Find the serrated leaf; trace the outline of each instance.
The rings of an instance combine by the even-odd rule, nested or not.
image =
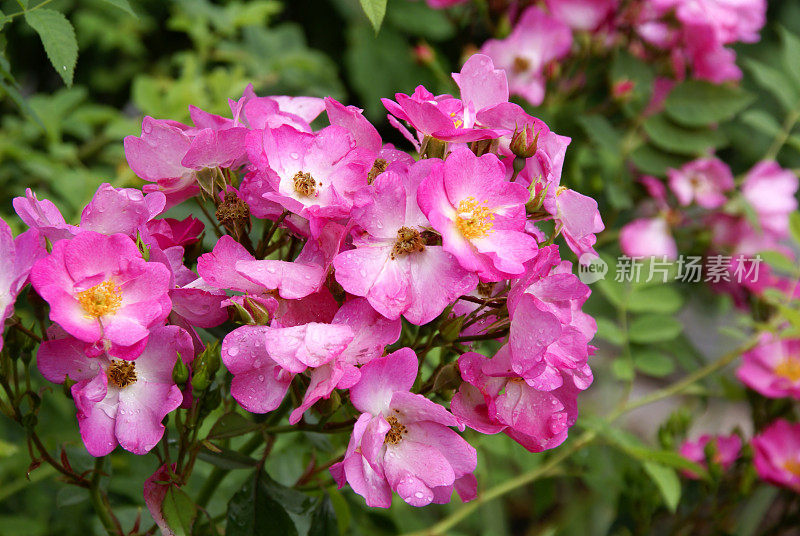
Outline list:
[[[170,486],[162,503],[161,508],[164,519],[175,535],[176,536],[185,536],[191,534],[192,525],[197,512],[195,503],[191,500],[187,494],[180,489],[174,486]]]
[[[682,324],[677,320],[670,316],[654,314],[649,314],[636,317],[631,321],[629,328],[629,337],[632,342],[645,344],[672,340],[680,334],[683,328]]]
[[[139,18],[135,12],[129,2],[129,0],[104,0],[105,2],[110,4],[128,13],[133,16]]]
[[[660,148],[669,152],[685,155],[699,156],[705,153],[711,148],[722,147],[726,142],[724,135],[719,131],[713,130],[707,128],[697,129],[686,128],[671,121],[663,114],[659,114],[650,117],[643,124],[644,129],[653,144]]]
[[[764,63],[758,61],[748,57],[744,62],[745,66],[752,74],[759,85],[771,93],[778,101],[783,106],[786,111],[791,111],[796,107],[800,98],[800,92],[794,85],[791,79],[784,73]]]
[[[683,304],[683,297],[674,287],[667,285],[634,288],[628,299],[628,310],[635,312],[673,313],[679,310]]]
[[[360,0],[361,7],[372,25],[376,33],[380,30],[386,11],[387,0]]]
[[[750,104],[753,100],[753,96],[739,88],[733,86],[717,84],[699,80],[689,80],[678,85],[671,91],[664,103],[664,110],[670,118],[683,125],[691,127],[698,127],[721,122],[730,119]]]
[[[647,375],[655,377],[664,377],[675,371],[675,362],[671,357],[659,351],[648,349],[644,349],[634,352],[634,364],[636,369]]]
[[[78,46],[73,26],[62,13],[51,9],[42,8],[29,11],[25,13],[25,20],[39,35],[47,55],[52,65],[64,81],[67,86],[71,86],[73,81],[75,67],[78,55]]]
[[[661,493],[668,508],[673,512],[675,512],[681,496],[681,483],[674,469],[652,462],[644,462],[643,466],[645,470],[655,483]]]

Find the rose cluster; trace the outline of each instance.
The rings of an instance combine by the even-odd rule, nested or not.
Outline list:
[[[230,105],[230,118],[191,108],[193,126],[146,117],[140,135],[125,138],[125,152],[132,170],[148,183],[140,190],[101,185],[75,225],[68,223],[53,203],[30,192],[14,200],[14,209],[29,229],[14,239],[5,222],[0,230],[0,295],[4,320],[12,315],[14,302],[27,281],[49,309],[49,325],[35,359],[44,378],[69,387],[85,447],[94,457],[110,453],[117,445],[138,455],[150,451],[163,439],[165,416],[181,407],[196,417],[198,397],[216,380],[247,411],[261,414],[279,410],[290,389],[296,404],[287,418],[291,424],[319,423],[324,398],[342,402],[339,425],[353,432],[345,455],[329,469],[340,486],[346,482],[372,506],[389,507],[393,491],[412,506],[448,502],[454,490],[466,501],[476,496],[476,450],[457,432],[469,427],[487,435],[503,432],[534,453],[562,444],[577,416],[577,396],[593,382],[588,362],[597,325],[581,308],[590,294],[554,242],[559,235],[576,255],[594,254],[595,234],[604,228],[595,201],[559,184],[568,140],[509,100],[508,78],[487,56],[477,54],[453,76],[461,95],[434,95],[423,87],[384,101],[390,120],[419,152],[415,157],[386,143],[360,110],[328,98],[257,96],[251,88]],[[195,216],[180,220],[166,216],[194,206],[215,205],[210,230]],[[158,480],[168,480],[175,466],[163,466]],[[432,365],[425,358],[438,347],[440,363]],[[214,376],[222,363],[228,373]]]
[[[672,85],[688,76],[716,83],[741,80],[742,72],[736,64],[736,55],[730,44],[756,42],[766,19],[767,0],[637,0],[625,2],[618,0],[542,0],[520,11],[516,2],[509,2],[504,14],[514,24],[510,34],[502,39],[490,39],[483,44],[480,51],[509,73],[509,86],[511,93],[524,98],[534,105],[542,104],[545,94],[545,82],[548,77],[557,77],[558,63],[573,54],[573,40],[583,33],[595,47],[622,46],[638,57],[651,61],[664,61],[664,76],[657,80],[657,88],[665,94]],[[469,0],[428,0],[429,6],[440,9],[467,3]],[[496,2],[501,7],[508,3]]]

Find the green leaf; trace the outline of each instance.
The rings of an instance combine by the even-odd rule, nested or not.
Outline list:
[[[674,372],[675,368],[674,360],[669,356],[656,350],[648,349],[644,349],[634,352],[634,364],[636,369],[647,375],[657,377],[664,377]]]
[[[783,27],[779,27],[779,32],[781,36],[783,46],[782,49],[782,57],[785,70],[793,79],[795,87],[800,87],[800,70],[797,69],[800,64],[800,37]]]
[[[782,127],[774,117],[768,113],[762,110],[749,110],[741,115],[741,121],[750,127],[770,137],[774,137],[780,132]]]
[[[718,84],[697,80],[689,80],[678,85],[671,91],[664,103],[665,112],[675,121],[685,126],[696,127],[717,123],[730,119],[750,104],[754,97],[738,87]]]
[[[133,16],[139,18],[135,12],[132,8],[128,0],[103,0],[106,2],[128,13]]]
[[[792,212],[789,216],[789,223],[791,236],[795,243],[800,244],[800,212]]]
[[[662,177],[666,176],[667,170],[671,168],[676,169],[682,166],[685,160],[677,156],[663,151],[648,143],[641,145],[631,153],[630,158],[634,165],[643,173]]]
[[[726,142],[724,135],[719,131],[706,128],[700,129],[689,129],[672,122],[663,113],[649,117],[645,122],[643,126],[651,141],[655,145],[666,151],[684,155],[698,156],[706,153],[709,149],[723,146]]]
[[[661,493],[668,508],[673,512],[675,512],[681,496],[681,483],[674,469],[652,462],[644,462],[643,466],[645,470],[655,483]]]
[[[330,498],[326,493],[319,501],[311,516],[311,525],[308,532],[308,536],[338,536],[339,532],[336,514]]]
[[[73,27],[63,14],[55,10],[42,8],[26,12],[25,17],[26,22],[38,33],[47,55],[53,66],[67,86],[72,86],[74,71],[78,55],[78,46]]]
[[[645,109],[651,100],[653,83],[655,76],[653,67],[649,64],[634,56],[626,51],[622,50],[615,57],[611,66],[610,75],[610,81],[612,85],[625,81],[633,81],[633,88],[630,94],[622,104],[623,110],[630,118],[636,116]]]
[[[233,450],[217,447],[219,452],[212,451],[205,448],[200,451],[199,458],[217,467],[228,470],[243,469],[251,468],[257,465],[257,460]]]
[[[632,342],[645,344],[672,340],[680,334],[683,328],[682,324],[677,320],[670,316],[655,314],[649,314],[635,317],[630,324],[629,329],[629,337]]]
[[[288,536],[297,536],[298,532],[296,526],[287,512],[276,500],[271,497],[267,488],[261,471],[256,471],[252,477],[248,479],[240,490],[229,500],[227,512],[226,536],[271,536],[275,535]]]
[[[589,138],[601,149],[607,152],[616,154],[620,152],[621,139],[620,135],[605,117],[598,115],[585,115],[577,118],[580,125],[586,133]]]
[[[186,493],[174,486],[170,486],[162,503],[161,508],[164,519],[176,536],[185,536],[191,534],[192,525],[197,512],[196,506]]]
[[[239,436],[253,431],[259,428],[258,424],[251,421],[238,413],[232,412],[223,415],[215,422],[208,434],[207,439],[219,439]]]
[[[621,357],[614,359],[611,368],[612,372],[617,379],[624,380],[632,380],[635,376],[633,364],[629,359]]]
[[[786,74],[766,64],[750,58],[745,58],[744,63],[745,67],[750,71],[759,85],[771,93],[778,101],[783,106],[786,111],[791,111],[796,107],[800,98],[800,93],[791,80]]]
[[[673,286],[667,285],[659,285],[661,286],[641,287],[636,287],[628,298],[628,310],[635,312],[673,313],[679,310],[683,304],[683,299],[681,295]]]
[[[763,251],[759,253],[765,263],[766,263],[772,268],[780,272],[791,274],[796,274],[798,270],[797,263],[781,252],[769,250],[771,251]]]
[[[360,0],[360,3],[364,12],[372,25],[376,33],[380,30],[386,11],[387,0]]]
[[[596,336],[599,338],[607,341],[618,346],[624,345],[625,341],[625,335],[615,322],[605,317],[600,317],[596,317],[597,328],[597,332]]]
[[[450,39],[455,35],[456,29],[454,24],[447,16],[444,10],[437,10],[431,9],[423,2],[415,2],[402,1],[393,2],[386,12],[386,22],[408,34],[422,37],[434,41],[442,41]]]

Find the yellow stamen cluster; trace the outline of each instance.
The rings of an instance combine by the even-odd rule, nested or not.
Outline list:
[[[88,316],[98,318],[107,315],[114,314],[120,307],[122,303],[122,298],[120,290],[113,281],[107,280],[86,290],[82,291],[77,294],[78,301]]]
[[[781,377],[785,378],[794,383],[800,380],[800,359],[791,357],[787,357],[780,361],[775,368],[774,373]]]
[[[459,203],[457,208],[458,216],[456,220],[456,226],[464,238],[469,239],[481,238],[492,232],[495,215],[487,206],[488,200],[480,204],[473,197],[467,197]]]
[[[513,61],[512,71],[517,74],[528,71],[531,65],[530,60],[520,56],[516,56]]]
[[[391,426],[391,429],[387,433],[385,437],[384,444],[390,444],[395,445],[401,441],[403,437],[407,432],[407,428],[402,424],[399,421],[395,416],[391,416],[386,419]]]
[[[793,459],[788,459],[783,464],[783,468],[795,475],[800,477],[800,461]]]
[[[391,258],[393,259],[397,257],[411,253],[420,252],[424,251],[425,247],[425,242],[418,230],[406,227],[401,227],[398,231],[397,238],[392,251]]]
[[[477,286],[477,291],[480,296],[487,297],[491,297],[494,290],[495,284],[494,282],[480,282]]]
[[[310,173],[299,171],[293,176],[293,183],[295,192],[302,196],[309,197],[313,196],[316,192],[317,183]]]
[[[388,161],[382,158],[379,158],[374,161],[373,165],[368,174],[368,183],[372,184],[376,177],[386,170],[388,166]]]
[[[137,375],[135,369],[135,364],[133,361],[117,360],[113,360],[106,373],[109,383],[116,387],[121,389],[136,382],[137,380]]]

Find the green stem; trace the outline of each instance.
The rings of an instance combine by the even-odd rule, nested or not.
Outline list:
[[[110,535],[123,535],[123,531],[118,521],[112,513],[107,498],[100,488],[99,484],[102,476],[102,470],[105,459],[104,457],[100,457],[95,460],[94,472],[89,490],[91,503],[103,526]]]
[[[778,154],[788,139],[792,131],[800,118],[800,102],[798,106],[787,115],[781,130],[776,136],[764,157],[764,160],[775,160]]]
[[[16,17],[20,15],[26,14],[37,10],[48,4],[54,0],[45,0],[39,4],[29,9],[25,9],[23,4],[18,0],[18,4],[23,8],[23,10],[14,13],[6,16],[6,20],[9,21]]]
[[[198,506],[205,508],[216,490],[230,470],[218,467],[214,467],[212,471],[201,489],[196,502]],[[237,452],[246,455],[250,454],[263,442],[264,438],[261,434],[256,434],[249,439]]]

